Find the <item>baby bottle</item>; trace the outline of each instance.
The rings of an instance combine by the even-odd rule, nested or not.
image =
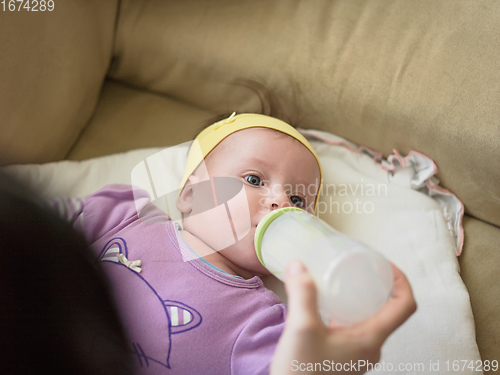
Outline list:
[[[299,208],[287,207],[270,212],[260,221],[255,234],[255,244],[257,255],[263,265],[280,280],[284,281],[284,271],[291,260],[298,259],[306,266],[317,286],[319,310],[323,320],[330,318],[339,324],[350,325],[371,316],[381,308],[391,295],[393,284],[393,276],[389,262],[380,254],[364,244],[338,232],[317,217]]]

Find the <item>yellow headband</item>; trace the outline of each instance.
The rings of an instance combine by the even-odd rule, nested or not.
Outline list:
[[[311,145],[303,135],[290,125],[278,119],[265,115],[248,113],[236,115],[234,113],[226,119],[215,123],[207,127],[198,135],[196,139],[199,143],[199,147],[201,150],[201,154],[197,147],[191,147],[188,154],[186,163],[185,172],[180,187],[181,192],[188,178],[196,169],[203,160],[221,141],[234,132],[245,129],[255,127],[262,127],[276,130],[286,134],[296,139],[304,145],[313,154],[317,161],[320,172],[320,185],[316,197],[314,207],[314,211],[316,211],[323,180],[321,164],[317,155]]]

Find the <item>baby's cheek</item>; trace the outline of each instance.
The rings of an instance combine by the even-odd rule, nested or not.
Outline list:
[[[311,214],[314,214],[314,211],[315,199],[311,199],[313,200],[308,200],[307,205],[304,209]]]
[[[227,206],[229,210],[229,214],[235,231],[236,236],[238,241],[245,237],[249,232],[251,228],[251,211],[249,205],[249,200],[245,189],[243,188],[237,195],[227,202]]]
[[[223,204],[209,210],[190,216],[184,220],[185,222],[185,227],[190,229],[189,230],[208,245],[214,250],[218,251],[232,245],[236,242],[234,236],[231,223],[227,214],[225,205]]]
[[[247,194],[248,204],[251,214],[252,215],[256,215],[260,217],[268,213],[271,210],[268,206],[268,189],[264,188],[255,189],[253,188],[247,188],[246,192]]]

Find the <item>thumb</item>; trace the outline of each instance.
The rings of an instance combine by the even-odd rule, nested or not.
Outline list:
[[[285,274],[285,284],[288,300],[288,306],[289,310],[287,319],[293,323],[299,325],[308,324],[316,324],[321,323],[317,307],[317,289],[313,279],[310,275],[305,266],[298,260],[293,260],[288,264]]]

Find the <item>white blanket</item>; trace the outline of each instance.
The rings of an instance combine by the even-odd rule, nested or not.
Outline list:
[[[475,329],[468,293],[459,275],[457,258],[463,246],[462,216],[464,212],[463,205],[453,194],[439,187],[435,174],[438,170],[432,160],[414,151],[404,158],[396,152],[384,161],[379,153],[355,145],[329,133],[318,131],[303,131],[317,151],[324,170],[324,187],[318,210],[321,218],[337,229],[368,244],[383,254],[406,274],[412,286],[418,306],[417,312],[386,341],[381,360],[373,374],[412,374],[417,373],[436,374],[453,372],[453,366],[459,361],[461,371],[465,360],[476,364],[480,357],[475,339]],[[141,162],[148,158],[148,164],[160,166],[165,174],[163,180],[168,186],[177,187],[182,178],[188,143],[163,151],[159,149],[144,149],[77,162],[65,161],[40,165],[19,165],[5,167],[9,171],[28,179],[44,197],[84,197],[110,183],[141,184]],[[265,282],[284,299],[282,285],[271,279]],[[479,373],[465,367],[460,374]],[[145,181],[143,187],[149,189]]]

